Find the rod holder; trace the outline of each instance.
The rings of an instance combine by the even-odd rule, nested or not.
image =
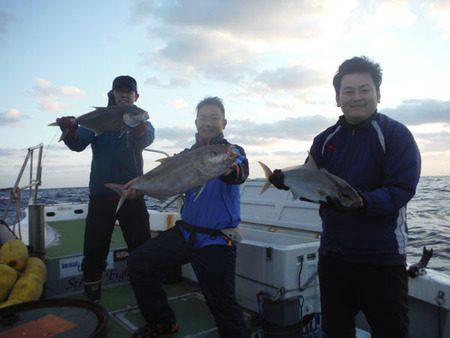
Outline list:
[[[45,255],[45,231],[44,204],[31,204],[28,206],[29,228],[29,243],[30,253],[36,256],[43,258]]]

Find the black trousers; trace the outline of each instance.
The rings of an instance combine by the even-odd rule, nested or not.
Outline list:
[[[115,212],[118,203],[117,199],[91,198],[89,204],[84,237],[84,258],[82,264],[83,276],[84,282],[91,282],[101,280],[102,274],[106,267],[106,258],[108,254],[115,223],[118,218],[120,226],[129,251],[131,252],[150,238],[149,217],[145,203],[144,198],[128,199],[121,208],[116,216]]]
[[[133,252],[128,258],[128,267],[130,279],[140,309],[145,319],[151,323],[167,323],[175,321],[175,315],[168,303],[167,296],[162,287],[162,271],[166,268],[182,265],[186,263],[191,262],[199,283],[208,305],[213,315],[221,337],[248,337],[243,315],[235,299],[235,270],[236,250],[235,246],[215,245],[207,246],[198,250],[192,250],[182,236],[179,226],[175,226],[167,231],[163,232],[159,236],[148,241]]]
[[[408,277],[404,266],[383,266],[349,262],[334,256],[320,256],[318,269],[321,295],[322,326],[327,338],[355,338],[355,315],[361,310],[364,314],[371,328],[373,338],[399,338],[408,337]]]

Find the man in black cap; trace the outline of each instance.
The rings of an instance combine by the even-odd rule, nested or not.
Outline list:
[[[132,192],[116,216],[115,212],[119,198],[115,192],[107,188],[104,184],[110,182],[125,183],[136,177],[143,175],[143,162],[142,151],[154,141],[154,129],[150,122],[144,122],[131,130],[109,131],[96,136],[93,132],[81,126],[76,125],[72,117],[64,117],[56,120],[62,130],[69,128],[69,132],[63,141],[71,150],[79,152],[83,150],[90,144],[93,156],[91,166],[89,189],[89,205],[84,238],[84,258],[82,264],[84,286],[86,295],[89,300],[96,302],[100,300],[102,274],[106,267],[106,260],[116,219],[118,220],[129,251],[133,250],[150,238],[149,217],[143,196]],[[111,90],[108,94],[108,106],[115,105],[124,107],[133,105],[139,97],[136,80],[130,76],[120,76],[114,79]]]

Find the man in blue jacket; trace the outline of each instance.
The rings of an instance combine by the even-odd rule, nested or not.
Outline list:
[[[207,183],[199,196],[197,187],[186,193],[183,207],[181,213],[182,220],[171,229],[150,240],[132,253],[128,259],[129,275],[139,307],[148,324],[135,332],[133,337],[140,338],[154,337],[178,331],[175,315],[169,305],[161,284],[162,271],[168,267],[191,263],[209,307],[214,317],[221,337],[246,337],[247,333],[242,313],[235,299],[235,274],[236,246],[219,230],[237,227],[240,222],[240,192],[239,185],[245,181],[249,172],[248,163],[243,148],[236,146],[240,154],[227,173]],[[225,110],[222,101],[215,96],[202,100],[197,106],[197,115],[195,123],[197,128],[196,143],[188,151],[210,144],[229,144],[222,132],[226,125]]]
[[[93,157],[92,156],[89,190],[89,203],[84,240],[84,258],[82,264],[84,286],[86,295],[89,300],[97,302],[100,300],[102,274],[106,267],[106,260],[116,219],[118,220],[129,251],[133,250],[150,238],[149,217],[143,197],[133,192],[116,216],[115,212],[119,198],[115,192],[103,185],[110,182],[125,183],[135,177],[143,175],[143,162],[142,151],[154,141],[154,129],[150,122],[145,122],[130,130],[126,130],[105,132],[97,136],[91,131],[81,126],[75,125],[72,117],[64,117],[57,120],[62,129],[69,128],[70,131],[63,141],[71,150],[79,152],[91,145]],[[112,89],[108,94],[109,101],[107,105],[129,106],[133,105],[139,96],[135,79],[129,76],[119,76],[113,82]]]
[[[315,137],[310,152],[319,168],[323,168],[349,182],[360,193],[360,203],[353,208],[344,208],[336,199],[320,206],[323,230],[321,238],[318,272],[320,285],[323,328],[328,337],[355,337],[355,315],[361,310],[368,320],[375,338],[408,337],[408,278],[406,272],[406,247],[407,241],[406,204],[414,196],[420,175],[421,163],[419,151],[411,132],[402,124],[376,111],[380,98],[380,87],[383,73],[378,65],[363,57],[354,57],[341,64],[333,80],[337,105],[343,112],[337,123]],[[269,180],[280,189],[287,189],[283,182],[283,172],[278,169]]]

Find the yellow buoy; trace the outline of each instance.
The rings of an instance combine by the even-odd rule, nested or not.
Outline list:
[[[6,264],[18,271],[22,270],[26,265],[28,257],[28,249],[22,241],[15,239],[6,242],[0,249],[0,264]]]
[[[0,301],[2,301],[6,299],[9,293],[17,279],[17,272],[13,268],[9,266],[4,264],[0,264]]]
[[[36,257],[29,257],[27,263],[27,264],[23,272],[24,277],[25,276],[30,274],[34,274],[37,275],[42,283],[45,283],[46,279],[46,267],[44,262],[40,259]]]
[[[34,274],[25,275],[20,277],[12,289],[10,295],[8,299],[11,300],[11,299],[18,300],[24,302],[31,301],[39,299],[42,293],[43,289],[43,284],[38,276]]]
[[[17,304],[22,303],[22,301],[18,300],[10,299],[0,304],[0,308],[2,308]]]

